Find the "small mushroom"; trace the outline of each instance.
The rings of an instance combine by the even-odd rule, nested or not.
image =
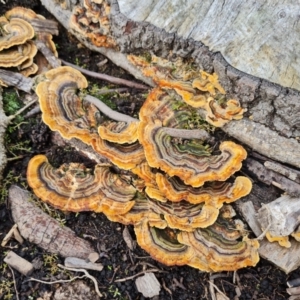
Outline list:
[[[290,248],[291,246],[291,242],[289,240],[289,236],[273,236],[270,232],[266,232],[266,238],[267,238],[269,242],[278,242],[279,245],[286,248]]]

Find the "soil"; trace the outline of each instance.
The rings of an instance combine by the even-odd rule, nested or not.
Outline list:
[[[51,210],[55,216],[64,222],[64,226],[70,227],[77,235],[86,239],[97,249],[100,255],[100,262],[105,266],[101,272],[89,271],[97,280],[101,292],[105,295],[104,299],[117,299],[140,300],[145,299],[137,290],[133,279],[122,282],[115,282],[115,280],[128,277],[136,274],[146,268],[153,268],[158,270],[155,275],[162,286],[160,294],[158,299],[190,300],[203,299],[211,299],[209,288],[210,275],[190,267],[167,267],[155,261],[137,245],[133,251],[127,247],[122,235],[124,226],[120,224],[111,222],[102,214],[97,214],[90,212],[65,214],[58,211]],[[46,292],[53,294],[61,284],[46,285],[38,282],[28,281],[28,278],[14,270],[15,288],[13,284],[12,272],[3,262],[6,253],[11,249],[29,261],[35,261],[37,267],[31,276],[38,279],[51,281],[70,278],[70,274],[61,270],[57,266],[58,262],[63,264],[63,258],[48,253],[27,241],[21,245],[12,240],[6,248],[0,247],[0,299],[18,299],[15,292],[17,288],[19,300],[36,299],[44,296]],[[11,141],[29,141],[27,150],[18,149],[14,154],[20,158],[10,161],[4,173],[3,188],[7,190],[11,182],[26,186],[26,169],[29,159],[36,154],[45,153],[53,164],[58,166],[63,162],[83,162],[89,165],[94,164],[77,153],[71,148],[59,147],[51,142],[51,132],[41,120],[41,115],[37,114],[33,118],[27,119],[10,136]],[[233,272],[223,272],[214,279],[216,286],[230,299],[269,299],[279,300],[288,298],[286,291],[286,281],[300,276],[300,268],[288,275],[266,261],[262,258],[256,267],[242,269],[237,271],[237,281],[233,283]],[[99,68],[95,64],[106,59],[99,54],[92,52],[81,45],[60,26],[60,36],[53,38],[57,46],[60,58],[73,63],[78,63],[88,69],[109,74],[113,76],[134,80],[132,76],[108,62]],[[113,98],[117,110],[130,115],[136,115],[145,98],[143,92],[131,90],[127,93]],[[4,5],[0,3],[0,15],[12,7],[19,5],[30,8],[50,19],[53,17],[35,0],[21,1],[11,0]],[[0,241],[14,224],[11,215],[8,203],[3,200],[0,205]],[[91,85],[96,82],[99,86],[118,88],[118,86],[109,85],[105,82],[89,80]],[[129,226],[130,235],[135,239],[133,229]],[[91,281],[86,279],[85,283],[93,289]],[[20,92],[20,99],[25,95]],[[13,156],[8,152],[9,157]]]

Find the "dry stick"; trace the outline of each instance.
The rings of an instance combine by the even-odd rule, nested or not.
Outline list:
[[[208,132],[202,129],[193,130],[185,129],[178,129],[174,128],[162,127],[164,132],[169,135],[173,137],[179,137],[185,139],[197,139],[206,140],[210,138],[210,136]]]
[[[145,85],[137,83],[127,80],[107,75],[108,74],[99,73],[87,70],[65,61],[61,59],[61,61],[64,65],[72,67],[77,70],[86,75],[91,77],[107,81],[114,84],[123,85],[133,88],[147,90],[145,89],[149,89],[149,87]]]
[[[228,299],[229,300],[229,298],[216,286],[213,282],[209,280],[210,285],[214,288],[221,294],[224,296],[224,299]]]
[[[277,162],[265,161],[264,164],[264,166],[268,169],[278,173],[300,184],[300,172],[291,168],[284,166],[281,164]]]
[[[15,115],[8,116],[8,120],[10,121],[20,114],[29,107],[37,101],[35,98],[34,100],[33,100],[28,103],[14,114]]]
[[[246,164],[247,168],[258,177],[259,180],[265,183],[271,185],[269,184],[275,185],[286,191],[286,192],[292,196],[299,196],[300,194],[300,184],[297,183],[271,170],[269,170],[263,165],[254,159],[248,158]]]
[[[16,283],[14,272],[12,268],[8,265],[9,269],[10,268],[13,278],[14,286],[16,294],[16,299],[19,300],[19,296],[17,288]]]
[[[99,297],[100,297],[104,296],[100,293],[98,286],[98,284],[95,278],[86,271],[88,270],[82,269],[78,269],[74,268],[66,267],[60,264],[58,264],[58,267],[65,269],[70,271],[81,272],[85,273],[85,276],[92,280],[94,284],[96,292],[97,293]]]
[[[35,43],[35,44],[40,52],[42,53],[48,62],[51,66],[52,68],[56,68],[61,66],[61,62],[53,53],[47,46],[44,42],[40,40],[36,40]]]
[[[135,118],[129,116],[118,112],[113,110],[110,108],[100,100],[92,96],[88,95],[86,95],[83,99],[93,104],[104,114],[110,118],[116,121],[127,122],[127,123],[134,122],[138,122],[139,120]],[[176,137],[186,139],[197,139],[206,140],[210,138],[210,137],[209,133],[204,130],[200,129],[195,130],[183,129],[179,129],[166,127],[162,127],[165,132],[169,135],[173,137]]]
[[[23,75],[19,73],[14,72],[4,69],[0,69],[0,78],[3,82],[9,86],[13,86],[20,90],[27,92],[25,93],[30,93],[33,85],[34,84],[34,80],[32,78],[28,78]]]
[[[134,275],[120,279],[115,280],[114,282],[125,282],[125,281],[134,279],[134,278],[147,273],[156,272],[164,272],[164,271],[156,269],[150,269],[148,270],[142,271]]]
[[[83,99],[93,104],[104,114],[110,118],[114,120],[128,123],[133,122],[138,122],[139,120],[113,110],[103,103],[103,102],[96,98],[92,96],[88,95],[86,95]]]
[[[33,281],[41,283],[50,285],[54,284],[65,283],[71,282],[77,279],[82,279],[86,277],[86,275],[81,275],[83,276],[77,276],[73,277],[70,279],[65,280],[49,281],[45,281],[31,277],[27,280],[24,281],[24,283],[29,281]]]

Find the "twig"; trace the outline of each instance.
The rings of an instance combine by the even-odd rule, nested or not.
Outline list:
[[[225,297],[224,298],[229,300],[229,298],[216,286],[213,282],[209,280],[209,282],[212,286],[214,288],[221,294]]]
[[[63,280],[51,281],[45,281],[41,280],[31,277],[29,279],[24,281],[24,283],[29,281],[33,281],[41,283],[50,285],[54,284],[65,283],[71,282],[77,279],[81,279],[86,277],[86,275],[81,275],[83,276],[77,276],[73,277],[70,279]]]
[[[110,118],[116,121],[127,122],[127,123],[134,122],[138,122],[139,120],[135,118],[129,116],[118,112],[113,110],[110,108],[100,100],[90,95],[86,95],[83,99],[93,104],[104,114]],[[162,127],[163,131],[167,134],[173,137],[181,138],[186,139],[197,139],[206,140],[210,138],[210,137],[209,133],[204,130],[200,129],[199,130],[179,129],[166,127]]]
[[[113,281],[118,270],[119,270],[120,266],[116,266],[118,267],[114,269],[114,272],[112,277],[110,281],[109,282],[110,285]]]
[[[145,270],[138,273],[134,275],[120,279],[115,280],[114,282],[125,282],[125,281],[134,279],[134,278],[147,273],[156,272],[164,272],[164,271],[156,269],[148,269],[150,270]]]
[[[162,278],[162,284],[163,288],[171,295],[172,298],[172,292],[166,285],[164,280]]]
[[[74,268],[66,267],[60,264],[58,264],[58,267],[65,269],[70,271],[81,272],[85,273],[85,276],[92,280],[94,284],[96,292],[100,298],[101,296],[102,298],[102,295],[99,290],[98,285],[98,284],[95,278],[91,275],[84,269],[78,269]]]
[[[173,137],[176,137],[186,139],[197,139],[206,140],[210,138],[210,136],[208,132],[202,129],[195,130],[183,129],[179,129],[166,127],[162,127],[164,132],[169,135]]]
[[[40,52],[42,53],[48,62],[51,66],[52,68],[56,68],[61,66],[61,62],[53,53],[47,46],[43,41],[39,40],[35,40],[35,44]]]
[[[214,289],[214,285],[215,286],[213,282],[213,279],[209,279],[211,280],[208,280],[209,284],[209,289],[211,297],[212,300],[217,300],[216,297]]]
[[[99,67],[100,67],[106,64],[108,61],[109,60],[105,59],[96,64],[98,68]]]
[[[149,89],[149,87],[145,85],[137,83],[127,80],[107,75],[102,73],[98,73],[84,69],[75,65],[65,61],[61,59],[61,61],[64,65],[73,67],[74,68],[78,70],[82,73],[88,76],[99,79],[107,81],[114,84],[123,85],[133,88],[147,90],[145,89]]]
[[[17,288],[16,283],[14,272],[12,268],[11,268],[9,264],[8,266],[10,269],[13,277],[14,287],[16,294],[16,299],[19,300],[19,296]]]
[[[15,115],[8,116],[8,120],[10,121],[20,114],[33,104],[38,100],[35,99],[33,100],[28,103],[14,114]]]
[[[125,122],[129,123],[132,122],[138,122],[139,120],[113,110],[106,105],[100,100],[92,96],[88,95],[86,95],[83,99],[93,104],[104,114],[110,118],[117,121]]]
[[[115,93],[119,93],[128,91],[128,88],[117,88],[115,89],[99,89],[96,93],[99,95],[104,94]]]

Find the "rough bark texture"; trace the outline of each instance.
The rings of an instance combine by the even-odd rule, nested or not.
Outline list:
[[[289,0],[281,1],[276,0],[258,1],[229,0],[224,2],[209,0],[200,1],[166,0],[118,0],[120,10],[126,17],[139,22],[148,22],[159,28],[163,28],[168,34],[176,34],[187,41],[186,52],[193,51],[188,45],[193,41],[202,41],[210,50],[215,52],[219,51],[232,66],[249,74],[275,82],[283,86],[299,89],[300,85],[299,74],[300,66],[297,56],[299,56],[299,41],[298,37],[300,31],[298,11],[298,5]]]
[[[45,7],[68,29],[83,43],[88,47],[105,55],[115,63],[133,74],[139,79],[145,80],[148,84],[153,85],[152,81],[146,78],[134,67],[128,63],[125,53],[139,53],[148,51],[164,57],[177,56],[191,58],[203,69],[210,72],[215,71],[219,76],[221,83],[229,95],[239,100],[244,108],[248,109],[247,115],[252,128],[256,128],[260,130],[249,132],[250,146],[259,152],[267,148],[260,145],[266,141],[273,141],[280,138],[280,147],[273,146],[273,153],[281,152],[282,145],[285,145],[284,150],[291,153],[299,153],[300,146],[297,140],[292,138],[300,136],[300,128],[299,119],[300,111],[299,92],[291,89],[285,88],[262,79],[251,76],[237,70],[228,64],[220,53],[213,53],[199,41],[190,38],[186,39],[180,38],[178,33],[168,33],[164,30],[144,21],[138,22],[130,19],[120,12],[118,0],[109,0],[111,9],[110,13],[111,33],[117,44],[119,51],[108,48],[97,47],[90,42],[88,38],[77,31],[69,27],[69,20],[72,14],[72,10],[76,4],[83,5],[78,1],[68,2],[68,9],[63,9],[53,0],[41,0]],[[239,139],[241,138],[239,133],[243,130],[244,123],[235,122],[233,131],[229,125],[225,131]],[[299,167],[299,157],[295,156],[287,161],[280,156],[275,155],[274,159]],[[216,35],[218,30],[225,31],[211,18],[211,25],[216,27],[213,31]],[[288,140],[279,137],[279,134],[291,138]],[[255,57],[248,56],[254,60],[250,67],[256,64]],[[145,5],[150,7],[149,2],[141,1]],[[245,142],[245,136],[241,141]],[[261,153],[268,156],[266,152]],[[130,1],[128,5],[132,5]]]

